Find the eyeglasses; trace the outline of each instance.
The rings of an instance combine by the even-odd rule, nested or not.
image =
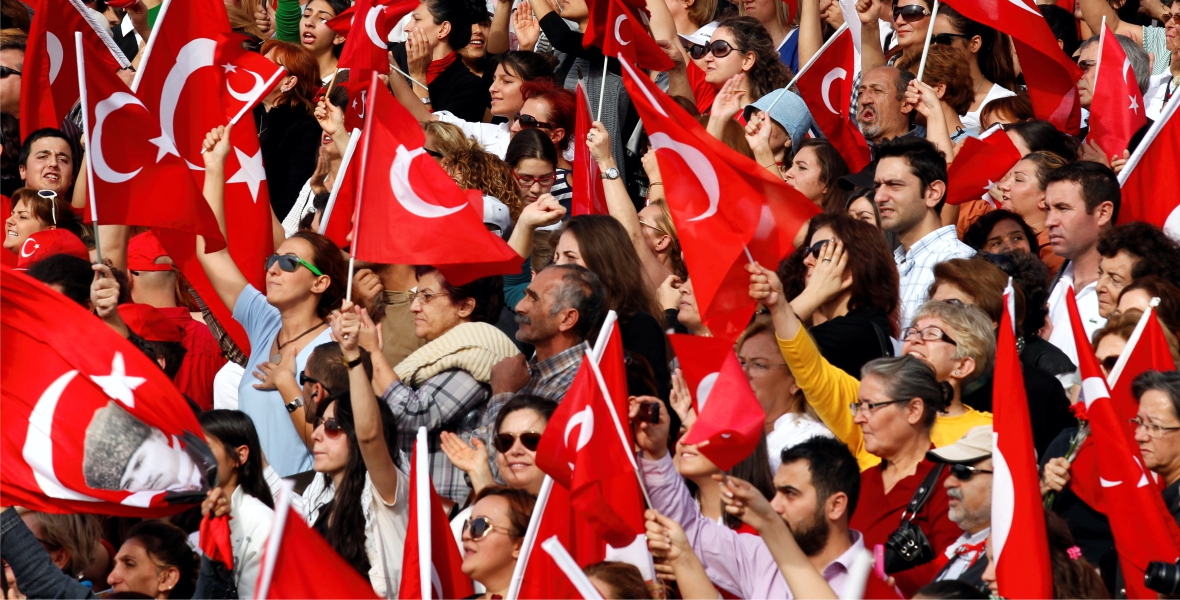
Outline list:
[[[280,269],[285,272],[295,272],[300,265],[305,267],[317,276],[323,276],[322,272],[312,264],[293,254],[281,255],[277,254],[273,254],[266,259],[266,269],[269,270],[277,263]]]
[[[537,450],[541,437],[540,433],[530,431],[518,434],[508,433],[499,433],[493,440],[493,444],[497,451],[504,453],[508,452],[515,444],[516,440],[519,439],[521,444],[526,450],[534,452]]]
[[[325,392],[330,395],[331,393],[330,389],[326,386],[323,385],[320,381],[309,376],[307,376],[305,372],[299,372],[299,383],[301,386],[305,386],[309,384],[318,384],[324,387]]]
[[[1176,24],[1176,25],[1180,25],[1180,13],[1175,13],[1173,14],[1167,14],[1163,15],[1162,22],[1163,25],[1166,25],[1170,20]]]
[[[642,226],[647,227],[660,233],[666,235],[670,235],[665,231],[661,228],[655,225],[648,222],[642,218],[637,219]]]
[[[1101,359],[1100,364],[1108,373],[1113,370],[1120,358],[1120,355],[1112,355]]]
[[[965,482],[969,481],[977,474],[992,474],[993,470],[986,470],[963,464],[952,464],[950,467],[950,474],[960,481]]]
[[[901,337],[902,341],[909,341],[911,337],[917,336],[921,342],[930,342],[941,341],[957,347],[957,342],[951,338],[937,326],[929,326],[921,329],[913,327],[909,327],[903,330]]]
[[[411,299],[411,304],[415,301],[419,302],[424,305],[429,303],[438,296],[446,296],[447,294],[443,292],[433,292],[419,291],[414,293]]]
[[[894,6],[892,14],[894,23],[900,18],[907,23],[914,23],[930,16],[930,11],[920,4],[912,4],[903,6]]]
[[[552,124],[539,121],[534,116],[526,114],[517,111],[514,116],[514,121],[519,121],[522,128],[525,129],[534,128],[549,129],[553,128]]]
[[[741,50],[732,46],[725,40],[714,40],[707,44],[703,45],[692,45],[689,51],[690,57],[696,60],[704,58],[707,54],[712,53],[715,58],[723,58],[734,51],[743,52]]]
[[[1142,419],[1138,418],[1129,419],[1129,423],[1135,426],[1136,431],[1142,427],[1147,432],[1150,437],[1159,438],[1169,432],[1180,430],[1180,427],[1167,427],[1145,422]]]
[[[764,374],[774,368],[780,367],[785,368],[789,365],[785,363],[773,364],[767,364],[762,362],[750,361],[739,359],[739,363],[742,369],[748,373],[756,371]]]
[[[530,175],[524,175],[517,173],[514,169],[513,175],[520,185],[526,187],[530,187],[535,183],[539,183],[542,187],[546,187],[554,185],[557,176],[555,172],[548,175],[537,177]]]
[[[514,535],[510,529],[493,525],[487,516],[481,516],[465,521],[463,527],[463,533],[466,534],[470,530],[471,539],[478,542],[484,539],[493,531],[499,530],[510,536]]]
[[[343,426],[334,418],[329,418],[317,417],[314,425],[314,429],[318,429],[322,426],[326,434],[331,437],[336,437],[343,432]]]
[[[970,36],[961,34],[947,33],[940,33],[938,34],[934,34],[931,39],[932,43],[938,45],[944,45],[949,46],[953,44],[953,38],[970,39]]]
[[[833,241],[832,239],[823,239],[825,240],[820,240],[811,245],[808,249],[808,252],[814,259],[818,259],[820,254],[823,250],[826,245]]]
[[[439,160],[441,160],[446,157],[440,152],[423,147],[423,149],[427,154],[433,158]]]
[[[896,400],[881,402],[864,402],[860,401],[850,404],[849,407],[854,416],[863,412],[866,412],[871,415],[873,413],[879,408],[888,405],[901,403],[910,401],[908,399],[904,399],[902,400]]]
[[[5,66],[0,66],[0,79],[6,78],[10,76],[10,75],[21,76],[22,72],[18,70]]]

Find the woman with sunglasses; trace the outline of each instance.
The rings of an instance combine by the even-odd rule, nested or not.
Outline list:
[[[5,224],[6,234],[3,244],[3,248],[19,256],[29,236],[40,231],[59,228],[70,232],[77,236],[81,236],[81,226],[67,202],[51,190],[36,190],[27,187],[16,190],[11,198],[11,212]]]
[[[760,98],[789,83],[793,71],[780,61],[771,37],[760,23],[752,17],[728,17],[721,20],[708,45],[693,48],[693,58],[703,58],[707,82],[720,90],[738,75],[745,75],[735,81],[732,89],[717,93],[711,113],[722,113],[718,118],[727,119],[738,113],[749,101]]]
[[[284,477],[307,471],[312,467],[312,458],[291,423],[286,405],[297,399],[283,397],[274,384],[274,374],[282,361],[294,361],[294,372],[302,372],[312,349],[331,340],[326,318],[343,300],[347,267],[341,253],[329,239],[316,233],[301,231],[281,243],[266,261],[266,284],[265,295],[253,287],[234,262],[227,249],[208,254],[204,252],[204,239],[198,238],[198,257],[219,297],[247,332],[252,344],[252,351],[245,369],[262,382],[243,376],[238,387],[239,409],[251,417],[257,429],[263,453],[279,475]],[[206,175],[204,194],[224,233],[225,227],[224,190],[226,157],[228,153],[231,127],[217,127],[208,134],[203,146]]]
[[[537,498],[527,491],[500,486],[492,486],[482,489],[472,507],[472,517],[464,523],[462,534],[463,561],[461,571],[485,589],[486,593],[475,597],[488,600],[506,597],[513,573]]]
[[[892,65],[901,55],[916,56],[922,52],[928,28],[930,24],[931,6],[927,0],[895,0],[891,3],[887,0],[857,0],[856,9],[861,22],[861,72],[864,73],[881,66]],[[894,31],[886,41],[886,48],[890,41],[896,41],[895,45],[887,53],[880,42],[881,38],[879,23],[881,19],[889,20],[893,24]]]
[[[961,50],[966,54],[966,65],[970,71],[972,100],[966,112],[961,112],[963,126],[971,131],[981,131],[980,112],[990,101],[1015,95],[1016,75],[1008,36],[965,17],[951,6],[940,4],[938,17],[934,23],[931,43]]]

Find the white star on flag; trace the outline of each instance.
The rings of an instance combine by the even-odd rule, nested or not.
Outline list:
[[[224,69],[225,74],[226,73],[236,72],[237,66],[230,63],[227,63],[220,66]]]
[[[1137,110],[1139,107],[1136,96],[1130,95],[1129,94],[1130,104],[1128,108],[1132,110],[1137,116]]]
[[[248,185],[254,202],[257,203],[258,192],[261,182],[266,179],[265,171],[262,160],[261,148],[255,155],[251,156],[235,147],[233,147],[240,165],[239,170],[225,182],[228,184],[233,183],[244,183]]]
[[[133,391],[145,382],[146,378],[138,377],[128,377],[125,372],[124,359],[121,352],[115,352],[111,368],[111,374],[107,376],[101,376],[91,375],[90,378],[101,387],[107,396],[120,402],[129,408],[134,408],[135,402]]]
[[[155,138],[150,139],[149,142],[158,147],[158,150],[156,160],[157,163],[161,161],[163,157],[169,154],[179,157],[180,156],[172,140],[165,134],[161,132],[161,135]]]
[[[983,187],[984,190],[987,191],[991,189],[995,184],[994,182],[989,179],[985,185]]]

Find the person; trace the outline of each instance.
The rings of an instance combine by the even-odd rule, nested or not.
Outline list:
[[[286,73],[281,80],[254,109],[254,118],[258,128],[259,142],[266,171],[267,188],[274,214],[285,218],[294,206],[302,185],[314,173],[323,132],[313,115],[318,82],[316,61],[310,50],[297,44],[275,40],[269,40],[263,44],[260,52],[270,60],[286,69]]]
[[[1100,256],[1098,268],[1098,279],[1095,285],[1099,316],[1107,318],[1116,310],[1121,291],[1136,279],[1151,275],[1159,276],[1173,284],[1180,283],[1180,245],[1161,229],[1148,223],[1138,221],[1117,225],[1102,235],[1096,248]]]
[[[926,67],[921,81],[917,80],[911,83],[906,95],[907,104],[913,99],[915,110],[926,128],[926,137],[948,156],[954,156],[954,144],[964,141],[968,136],[976,136],[981,132],[965,127],[959,115],[968,111],[973,97],[971,77],[964,50],[941,44],[933,45],[926,54]],[[910,67],[910,59],[904,58],[896,64],[903,69]],[[920,55],[912,60],[921,60]]]
[[[70,198],[68,192],[73,185],[78,168],[74,160],[74,150],[68,137],[61,130],[50,128],[42,128],[31,133],[22,141],[18,162],[18,169],[25,186],[34,190],[50,190],[63,199]],[[84,204],[76,204],[75,208],[82,208]],[[84,199],[74,198],[73,203]]]
[[[805,102],[796,94],[785,89],[776,89],[743,108],[743,115],[746,121],[745,134],[746,140],[753,153],[756,162],[776,175],[785,178],[784,171],[793,166],[792,158],[810,130],[818,130]],[[801,191],[814,202],[827,191],[822,189],[809,195]]]
[[[808,138],[796,143],[792,142],[793,154],[790,160],[790,166],[784,174],[784,181],[829,213],[840,212],[845,208],[844,194],[837,181],[849,172],[848,166],[830,141],[820,138]]]
[[[979,112],[980,131],[986,131],[997,124],[1003,125],[1033,120],[1035,116],[1029,95],[1025,93],[1019,93],[1013,96],[1007,96],[989,101]],[[1055,5],[1041,5],[1045,6],[1057,6]]]
[[[4,70],[3,76],[0,81],[0,108],[1,113],[20,119],[21,79],[23,75],[24,63],[27,41],[27,37],[5,35],[0,43],[0,65]]]
[[[327,23],[349,7],[347,0],[313,0],[303,6],[299,27],[299,41],[303,47],[311,52],[317,64],[317,76],[321,84],[326,87],[335,75],[339,58],[346,38],[330,28]]]
[[[560,175],[557,169],[558,153],[550,138],[539,129],[526,129],[513,136],[503,159],[511,169],[514,179],[519,189],[519,195],[522,203],[526,205],[537,201],[542,195],[551,193]]]
[[[993,464],[992,460],[993,430],[990,425],[973,427],[956,443],[929,451],[927,455],[930,460],[947,464],[950,475],[944,482],[948,499],[948,518],[959,526],[964,533],[943,551],[940,559],[944,557],[947,562],[933,581],[958,580],[978,589],[982,584],[982,574],[988,563],[985,550],[991,527]]]
[[[924,138],[925,127],[912,125],[914,105],[904,102],[909,83],[916,77],[908,71],[883,66],[864,70],[857,88],[856,123],[871,148],[886,140],[910,135]]]
[[[758,20],[749,16],[735,16],[721,19],[707,46],[702,47],[706,82],[719,89],[739,75],[746,75],[735,81],[730,97],[723,97],[720,92],[713,105],[713,112],[718,112],[719,100],[723,103],[727,114],[736,114],[746,104],[741,100],[760,98],[786,85],[792,77],[792,71],[781,61],[771,36]],[[709,120],[721,119],[723,115],[716,115]]]
[[[1077,52],[1077,62],[1083,73],[1077,82],[1078,96],[1081,107],[1089,110],[1094,96],[1095,79],[1097,75],[1097,61],[1099,57],[1100,35],[1096,34],[1081,43]],[[1147,53],[1133,40],[1125,35],[1116,35],[1106,43],[1117,41],[1124,53],[1126,62],[1130,68],[1130,74],[1136,81],[1141,94],[1147,95],[1150,83],[1151,69],[1151,60]],[[1127,158],[1122,149],[1109,151],[1096,145],[1095,140],[1089,139],[1082,145],[1083,159],[1108,163],[1115,158]],[[1167,52],[1160,55],[1166,56]]]
[[[569,183],[570,174],[572,170],[572,144],[575,130],[576,100],[574,92],[561,88],[548,79],[540,79],[522,84],[521,92],[524,102],[519,112],[519,118],[514,114],[509,130],[513,136],[528,128],[538,129],[547,136],[556,147],[558,154],[558,181],[554,195],[560,200],[569,201],[572,193]],[[533,118],[528,119],[525,114]]]
[[[1166,486],[1163,492],[1165,503],[1174,518],[1180,523],[1180,446],[1176,432],[1180,427],[1180,375],[1175,371],[1161,372],[1152,370],[1139,374],[1132,383],[1132,393],[1138,404],[1138,411],[1133,423],[1135,427],[1135,438],[1142,456],[1144,466],[1158,475]]]
[[[257,383],[244,376],[238,386],[238,406],[254,421],[263,453],[280,476],[289,476],[312,470],[312,458],[290,422],[285,400],[278,391],[270,374],[280,370],[300,372],[313,348],[330,340],[326,317],[341,304],[345,289],[346,265],[339,251],[328,238],[312,232],[299,232],[283,242],[267,260],[267,286],[265,296],[250,284],[225,249],[212,253],[204,253],[202,240],[198,242],[198,258],[218,295],[246,331],[252,344],[252,351],[245,368],[261,381]],[[220,127],[211,131],[204,143],[205,195],[224,233],[225,227],[224,192],[224,163],[229,150],[229,128]],[[310,6],[314,8],[324,0],[314,0]],[[284,361],[294,361],[293,366],[284,365]]]
[[[874,200],[875,190],[870,187],[858,189],[853,193],[847,202],[846,207],[846,212],[850,217],[869,224],[879,230],[882,228],[879,209]]]
[[[992,28],[966,18],[952,7],[940,6],[938,17],[933,24],[932,44],[946,45],[966,53],[965,63],[968,67],[971,80],[972,100],[967,111],[961,114],[963,127],[970,131],[981,132],[981,112],[991,101],[1015,95],[1016,73],[1008,36]]]
[[[394,57],[402,71],[407,73],[416,83],[412,83],[411,90],[419,99],[420,104],[430,110],[447,111],[464,121],[477,122],[483,120],[490,98],[482,79],[467,69],[457,54],[470,43],[473,23],[486,13],[486,5],[462,0],[424,0],[414,9],[405,25],[407,42],[393,46]]]
[[[912,56],[922,52],[928,28],[930,27],[931,5],[925,0],[900,0],[891,3],[878,0],[858,0],[855,6],[861,25],[862,84],[868,72],[880,66],[891,65],[903,55]],[[893,25],[896,46],[886,52],[883,46],[880,25],[880,20],[887,20]],[[904,86],[899,86],[899,90],[904,90]]]
[[[788,4],[784,5],[776,4],[768,0],[754,0],[749,2],[737,3],[738,15],[754,18],[770,36],[772,46],[778,53],[777,59],[792,71],[797,71],[800,65],[799,54],[800,54],[797,21],[798,14],[792,15],[792,5]]]
[[[274,505],[272,495],[263,474],[264,461],[256,431],[248,416],[239,411],[210,410],[202,413],[198,418],[205,438],[218,464],[218,486],[210,492],[209,499],[216,503],[229,504],[230,539],[233,550],[234,583],[240,598],[254,597],[254,589],[262,564],[262,554],[274,522]]]
[[[485,594],[477,597],[489,600],[496,596],[503,597],[507,593],[515,566],[536,500],[534,496],[525,491],[499,486],[490,486],[484,488],[477,496],[472,508],[472,517],[464,523],[462,537],[463,561],[461,567],[462,572],[487,590]]]
[[[61,573],[76,581],[88,581],[93,585],[94,579],[87,574],[97,569],[105,571],[110,568],[99,563],[110,563],[114,554],[103,545],[100,516],[90,514],[53,514],[17,508],[20,518],[49,555],[53,565],[60,569]],[[9,579],[9,586],[13,588],[15,581]],[[104,572],[99,584],[106,580]],[[13,575],[10,569],[5,576]]]
[[[1167,328],[1175,333],[1180,333],[1180,305],[1180,288],[1173,284],[1157,276],[1147,276],[1142,278],[1137,278],[1129,285],[1125,287],[1119,295],[1117,312],[1125,312],[1132,309],[1145,310],[1150,305],[1152,298],[1160,298],[1161,304],[1155,309],[1162,314],[1173,315]]]
[[[1180,36],[1177,29],[1180,25],[1176,21],[1177,15],[1180,15],[1180,6],[1173,2],[1162,16],[1164,23],[1166,48],[1170,54],[1169,69],[1165,72],[1154,71],[1149,92],[1144,99],[1146,116],[1152,121],[1158,121],[1166,104],[1180,87]],[[1156,58],[1155,61],[1162,61],[1162,58]]]
[[[1043,206],[1049,173],[1066,165],[1068,161],[1063,157],[1048,151],[1037,151],[1024,155],[995,186],[1001,192],[1000,207],[1020,216],[1036,235],[1035,242],[1039,247],[1035,252],[1055,274],[1061,267],[1064,259],[1055,253],[1049,239],[1049,231],[1045,224],[1047,216]]]
[[[1077,156],[1078,147],[1075,141],[1071,141],[1067,136],[1048,121],[1034,119],[1020,121],[1003,125],[1004,130],[1022,156],[1026,156],[1030,153],[1044,151],[1053,153],[1070,161]]]
[[[6,233],[3,244],[4,249],[18,256],[31,256],[35,250],[36,241],[29,248],[28,240],[33,233],[60,228],[78,238],[81,232],[81,228],[68,203],[50,190],[38,190],[28,187],[22,187],[15,192],[11,198],[11,212],[5,223]]]
[[[640,600],[651,599],[653,596],[638,568],[632,564],[616,561],[603,561],[586,566],[583,571],[586,576],[604,598],[610,600],[621,600],[625,599]]]
[[[522,211],[526,204],[521,196],[520,188],[513,175],[511,167],[492,153],[484,151],[476,143],[467,147],[452,150],[438,162],[442,168],[455,182],[461,190],[480,190],[485,197],[491,197],[508,209],[509,219],[512,223],[518,223]]]
[[[945,157],[928,140],[912,137],[901,137],[876,146],[878,160],[874,180],[877,187],[874,199],[880,211],[883,229],[896,233],[901,244],[893,253],[900,276],[900,323],[903,328],[910,325],[916,312],[926,298],[926,293],[933,278],[933,267],[937,263],[954,258],[969,258],[975,251],[958,239],[954,225],[942,226],[940,213],[944,204],[947,178]]]
[[[483,80],[486,71],[491,67],[492,58],[486,49],[486,45],[492,21],[492,15],[488,14],[480,21],[473,23],[471,27],[471,37],[468,45],[458,52],[464,65],[475,75]]]
[[[687,416],[681,415],[681,435],[674,445],[673,466],[689,487],[702,517],[722,524],[735,530],[753,533],[750,528],[743,528],[740,519],[726,513],[721,496],[722,490],[713,480],[714,475],[732,476],[748,482],[767,500],[774,496],[773,473],[768,459],[766,435],[761,436],[753,452],[727,471],[721,470],[709,457],[702,453],[700,445],[684,443],[697,419],[694,412]]]
[[[1049,299],[1049,314],[1052,330],[1048,340],[1068,355],[1074,364],[1078,363],[1064,294],[1072,289],[1086,335],[1090,336],[1106,322],[1100,314],[1096,290],[1100,257],[1097,246],[1101,234],[1112,227],[1117,220],[1121,198],[1121,192],[1116,176],[1110,168],[1097,163],[1083,161],[1069,164],[1048,173],[1045,201],[1048,207],[1046,223],[1054,253],[1068,260],[1060,271]]]
[[[657,292],[661,306],[664,310],[666,330],[710,337],[711,333],[703,323],[696,301],[691,278],[683,280],[674,276],[667,279]]]
[[[1137,4],[1116,4],[1108,0],[1084,0],[1075,6],[1075,15],[1093,32],[1099,32],[1105,26],[1110,28],[1113,33],[1128,38],[1131,42],[1130,46],[1144,55],[1152,54],[1156,57],[1150,73],[1158,74],[1168,71],[1168,53],[1165,28],[1160,26],[1142,25],[1135,22]],[[1120,45],[1129,56],[1126,45],[1120,41]],[[1148,74],[1136,68],[1136,73]]]
[[[981,216],[967,228],[962,237],[963,242],[975,249],[977,253],[992,254],[1006,254],[1010,255],[1018,253],[1032,254],[1042,250],[1037,234],[1020,215],[1000,207]]]
[[[194,553],[188,545],[186,533],[176,526],[163,521],[145,520],[133,526],[127,533],[115,559],[115,566],[107,580],[113,592],[136,594],[160,600],[172,598],[191,598],[195,590],[197,567]]]
[[[1058,515],[1050,511],[1045,511],[1046,532],[1053,583],[1053,593],[1055,598],[1097,599],[1107,598],[1111,596],[1099,574],[1099,570],[1083,556],[1077,556],[1078,549],[1068,524]],[[996,569],[991,538],[989,538],[987,549],[988,566],[982,574],[982,579],[993,595],[998,595],[999,589],[996,577]]]

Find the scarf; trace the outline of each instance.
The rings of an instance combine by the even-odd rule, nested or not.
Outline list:
[[[514,356],[520,353],[512,340],[494,326],[486,323],[471,322],[457,325],[438,338],[416,350],[394,368],[399,378],[412,388],[416,388],[432,377],[444,371],[458,369],[466,371],[479,382],[490,383],[491,366],[503,359]]]
[[[457,53],[453,51],[442,59],[432,61],[428,67],[426,78],[426,83],[429,85],[444,71],[454,63],[457,57]]]

